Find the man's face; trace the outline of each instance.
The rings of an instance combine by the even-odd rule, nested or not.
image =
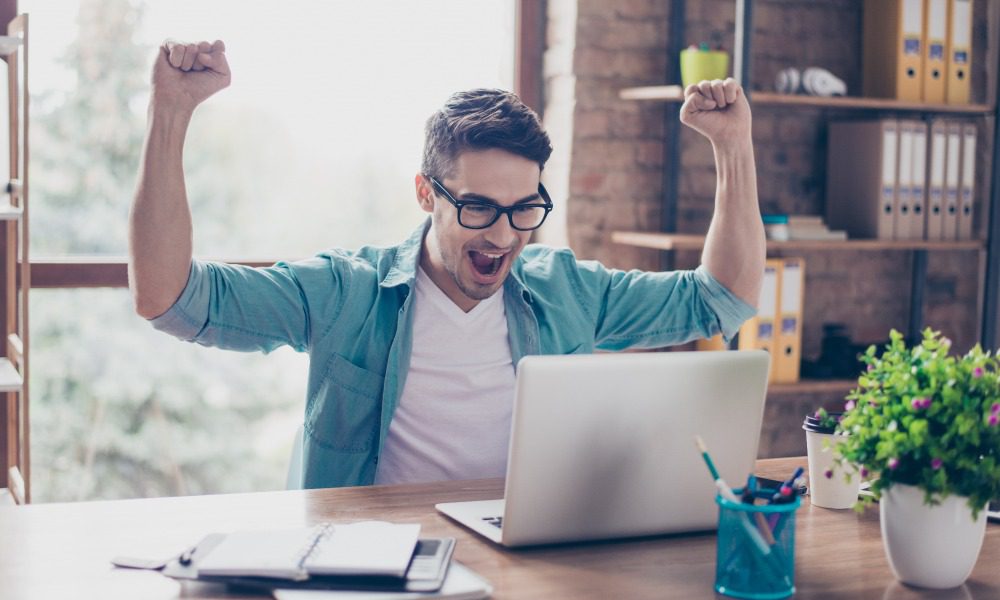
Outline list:
[[[421,257],[421,265],[431,278],[460,308],[467,311],[495,293],[503,284],[515,259],[528,241],[531,232],[513,229],[506,215],[501,215],[490,227],[483,229],[469,229],[460,225],[457,218],[457,210],[427,178],[417,175],[416,182],[418,202],[424,210],[432,214],[432,223],[427,235]],[[456,200],[472,200],[490,202],[505,207],[524,202],[541,203],[538,193],[540,170],[536,162],[499,149],[490,149],[485,151],[465,152],[458,156],[452,176],[439,181]]]

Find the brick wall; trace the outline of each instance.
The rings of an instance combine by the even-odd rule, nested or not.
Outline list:
[[[660,0],[621,0],[613,2],[598,0],[548,0],[548,50],[545,62],[546,98],[545,124],[553,138],[555,165],[547,166],[544,181],[553,193],[560,214],[556,227],[545,226],[539,237],[545,242],[570,245],[581,257],[601,260],[612,267],[656,269],[659,259],[656,252],[609,244],[610,232],[617,229],[644,230],[659,227],[662,192],[663,106],[618,100],[618,91],[625,87],[662,83],[666,72],[668,2]]]
[[[658,230],[661,220],[664,104],[618,100],[617,93],[623,87],[664,84],[670,3],[666,0],[621,1],[581,0],[549,0],[549,39],[551,56],[546,56],[546,125],[553,131],[559,169],[547,169],[546,184],[560,190],[555,196],[565,213],[564,231],[547,241],[568,243],[583,258],[595,258],[613,267],[655,269],[659,263],[658,252],[613,245],[608,238],[613,230]],[[887,338],[888,328],[907,329],[913,255],[909,252],[812,252],[804,252],[806,274],[803,358],[816,359],[820,352],[823,323],[844,322],[857,343],[868,343]],[[758,0],[755,4],[751,89],[771,91],[776,72],[785,67],[823,66],[845,80],[852,94],[860,94],[861,0]],[[753,130],[761,211],[822,214],[825,202],[827,121],[863,116],[854,112],[755,106]],[[979,257],[975,251],[929,253],[925,314],[926,324],[945,332],[962,351],[978,339]],[[710,144],[694,131],[682,129],[677,223],[679,232],[704,233],[712,216],[715,188],[715,170]],[[766,413],[761,455],[770,456],[804,453],[804,438],[796,433],[803,415],[821,405],[838,408],[844,398],[843,393],[771,395]],[[734,0],[687,1],[686,44],[706,41],[733,49]],[[685,268],[697,265],[698,252],[677,253],[676,266]],[[988,155],[983,153],[979,161],[980,191],[987,181]],[[985,33],[978,28],[974,42],[982,46]],[[571,36],[573,40],[554,51],[552,41],[565,42]]]

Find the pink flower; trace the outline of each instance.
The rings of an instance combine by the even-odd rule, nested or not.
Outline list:
[[[932,469],[937,470],[941,468],[943,464],[943,462],[941,458],[936,457],[932,459],[931,464]]]
[[[860,474],[862,478],[867,478],[869,474],[869,472],[867,468],[863,467],[860,470]]]
[[[973,371],[972,375],[974,379],[975,378],[980,378],[983,376],[984,372],[982,368],[980,367],[976,367]]]
[[[1000,413],[1000,403],[994,403],[991,407],[991,413]]]
[[[921,397],[917,398],[914,398],[911,402],[912,407],[916,410],[919,410],[929,408],[932,402],[931,398],[925,397]]]
[[[827,469],[825,470],[824,475],[827,479],[831,479],[833,477],[833,473],[832,469]]]
[[[849,400],[845,405],[845,409],[846,411],[850,411],[854,409],[856,405],[854,401],[853,400]]]
[[[898,458],[893,457],[888,460],[888,465],[887,465],[890,470],[894,470],[899,466],[899,462],[900,462]]]
[[[992,413],[994,414],[991,414],[988,420],[988,424],[991,426],[996,426],[1000,420],[1000,415],[999,417],[997,413]]]
[[[875,369],[874,365],[870,364],[868,364],[867,367],[867,371],[871,372],[872,371]]]

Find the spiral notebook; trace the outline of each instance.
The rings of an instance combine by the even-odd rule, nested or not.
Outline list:
[[[267,577],[294,580],[308,579],[310,575],[341,575],[404,578],[416,547],[420,530],[420,524],[396,524],[378,521],[366,521],[349,524],[324,524],[313,527],[270,531],[240,531],[227,534],[197,564],[198,577]]]

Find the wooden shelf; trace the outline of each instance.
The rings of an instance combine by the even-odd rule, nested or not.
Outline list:
[[[768,389],[768,393],[778,393],[782,394],[791,393],[807,394],[812,393],[842,393],[846,394],[857,386],[857,379],[803,379],[798,382],[792,383],[777,383],[769,384]]]
[[[751,100],[754,104],[784,106],[794,105],[819,108],[908,111],[971,114],[985,114],[993,112],[990,106],[983,104],[933,104],[918,102],[913,102],[882,98],[842,97],[823,97],[800,95],[792,95],[763,92],[751,92]]]
[[[985,248],[983,240],[947,241],[855,239],[843,241],[779,241],[767,240],[767,250],[848,250],[852,251],[919,250],[981,250]],[[647,232],[613,231],[611,237],[613,242],[625,245],[662,250],[699,250],[704,246],[705,236],[689,234],[671,234]]]
[[[22,389],[23,381],[21,375],[7,358],[0,358],[0,392],[17,392]]]
[[[15,220],[20,219],[23,214],[23,209],[20,207],[11,205],[10,203],[0,203],[0,221],[7,220]]]
[[[18,36],[0,36],[0,56],[8,56],[22,45],[22,38]]]
[[[766,106],[801,106],[805,107],[856,110],[889,110],[979,115],[993,113],[992,107],[985,104],[967,104],[961,105],[912,102],[881,98],[843,97],[823,97],[762,92],[751,92],[751,101],[753,105]],[[619,91],[619,98],[627,100],[678,102],[683,102],[683,87],[675,85],[626,88]]]
[[[662,86],[648,86],[644,87],[626,88],[619,91],[619,98],[626,100],[645,100],[675,102],[681,102],[684,100],[683,95],[683,87],[679,85],[666,85]]]

